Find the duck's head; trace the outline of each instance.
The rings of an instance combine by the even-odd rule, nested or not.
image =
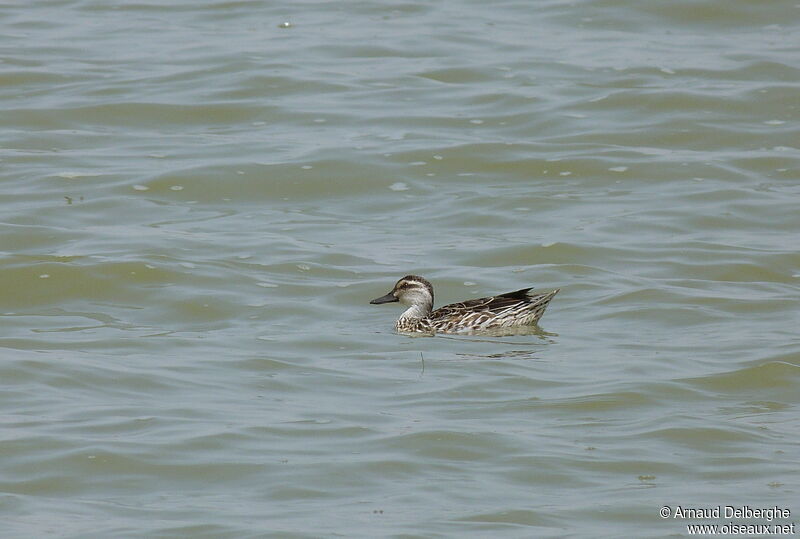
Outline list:
[[[427,280],[419,276],[411,275],[407,275],[399,280],[394,286],[391,292],[370,302],[372,304],[380,304],[392,302],[399,302],[405,305],[410,306],[418,305],[425,306],[429,309],[433,306],[433,287]]]

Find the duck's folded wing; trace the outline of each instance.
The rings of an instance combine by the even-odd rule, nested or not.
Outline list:
[[[446,305],[437,309],[431,314],[431,318],[446,318],[452,316],[464,316],[470,313],[479,312],[486,312],[495,313],[506,309],[516,304],[528,302],[531,299],[528,293],[532,288],[519,289],[520,290],[499,295],[475,299],[457,303]]]

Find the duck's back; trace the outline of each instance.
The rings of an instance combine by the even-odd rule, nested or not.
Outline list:
[[[545,294],[529,295],[530,287],[500,295],[481,298],[447,305],[435,310],[430,314],[429,318],[436,331],[452,331],[497,328],[533,324],[541,317],[549,302],[558,290]]]

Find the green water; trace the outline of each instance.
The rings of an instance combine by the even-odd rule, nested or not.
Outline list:
[[[800,192],[798,6],[793,2],[670,3],[589,1],[425,2],[103,2],[90,0],[24,3],[3,6],[0,66],[0,382],[0,530],[5,537],[655,537],[688,535],[687,524],[767,524],[765,518],[689,519],[659,517],[661,507],[781,507],[792,513],[769,524],[791,524],[800,514],[800,337]],[[522,335],[408,337],[392,332],[398,305],[368,305],[408,272],[423,275],[435,285],[437,305],[532,286],[539,292],[561,287],[536,331]]]

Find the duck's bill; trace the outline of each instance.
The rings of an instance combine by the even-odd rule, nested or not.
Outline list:
[[[371,304],[380,304],[399,301],[397,297],[395,297],[390,291],[390,293],[384,296],[374,299],[369,303]]]

